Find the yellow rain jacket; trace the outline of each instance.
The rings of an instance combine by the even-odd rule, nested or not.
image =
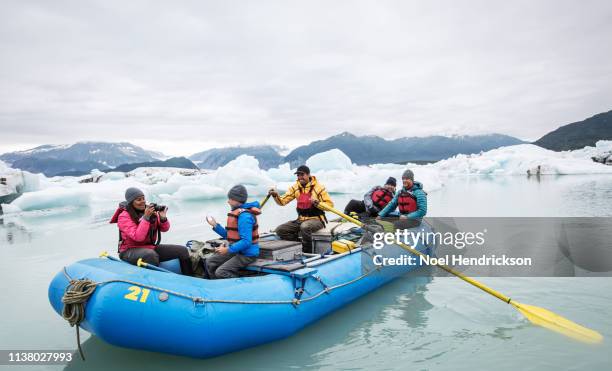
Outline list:
[[[310,176],[310,181],[304,188],[298,181],[289,188],[286,193],[281,196],[275,197],[273,198],[278,205],[283,206],[289,203],[294,199],[298,199],[301,194],[305,193],[309,193],[318,200],[328,206],[333,207],[334,205],[328,193],[323,185],[317,181],[315,176]],[[321,215],[315,215],[311,216],[303,215],[298,215],[298,220],[302,221],[311,219],[324,218],[324,212],[321,211]]]

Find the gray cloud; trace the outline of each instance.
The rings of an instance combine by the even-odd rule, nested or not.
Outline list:
[[[37,144],[72,142],[78,140],[129,140],[174,154],[187,154],[215,145],[270,143],[296,145],[347,130],[357,134],[377,134],[387,137],[438,134],[499,132],[533,140],[554,128],[612,108],[612,3],[605,1],[522,1],[506,2],[470,1],[287,2],[279,1],[194,1],[160,2],[76,1],[4,1],[0,22],[0,151]]]

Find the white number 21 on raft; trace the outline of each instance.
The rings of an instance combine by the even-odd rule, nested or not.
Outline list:
[[[142,289],[138,286],[130,286],[128,289],[129,293],[124,296],[124,298],[129,300],[143,302],[141,303],[145,303],[147,299],[150,292],[150,290],[145,288],[142,288]]]

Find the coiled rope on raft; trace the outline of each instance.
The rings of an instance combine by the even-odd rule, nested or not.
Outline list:
[[[79,326],[85,317],[85,305],[89,298],[94,292],[98,284],[88,279],[70,279],[70,282],[62,298],[62,302],[64,305],[62,313],[62,317],[68,321],[71,327],[76,327],[76,333],[78,349],[82,360],[85,360],[84,354],[81,347]]]

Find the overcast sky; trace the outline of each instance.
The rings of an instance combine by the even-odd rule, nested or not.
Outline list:
[[[374,134],[389,138],[438,134],[474,134],[498,132],[533,141],[554,128],[612,109],[612,1],[242,1],[3,1],[0,12],[0,153],[48,143],[59,144],[82,140],[127,141],[172,155],[186,155],[215,146],[264,143],[294,146],[346,131],[356,134]]]

